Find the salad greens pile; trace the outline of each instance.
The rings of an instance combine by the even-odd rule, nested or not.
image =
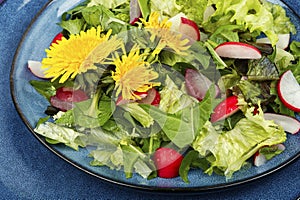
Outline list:
[[[276,84],[281,74],[288,70],[292,71],[298,82],[300,82],[300,43],[294,40],[286,50],[276,48],[279,34],[295,34],[296,30],[282,7],[263,0],[142,0],[138,0],[141,11],[141,18],[147,21],[155,11],[160,14],[160,20],[172,18],[181,12],[197,24],[201,32],[201,40],[186,44],[187,49],[179,53],[169,48],[168,45],[156,52],[159,43],[159,37],[153,38],[150,31],[144,28],[141,19],[134,25],[130,25],[130,0],[107,1],[103,0],[88,0],[63,14],[60,24],[64,38],[101,26],[103,33],[110,33],[125,43],[124,49],[128,52],[138,46],[143,59],[151,64],[151,69],[159,75],[154,81],[160,83],[151,87],[159,93],[160,100],[157,105],[151,105],[140,100],[125,99],[125,103],[120,103],[120,95],[116,93],[116,82],[111,75],[116,67],[112,64],[104,64],[94,63],[95,68],[79,74],[74,78],[69,78],[66,82],[38,80],[30,81],[31,85],[51,103],[51,98],[57,94],[59,88],[68,87],[84,91],[88,97],[82,101],[72,103],[71,109],[61,110],[51,104],[46,111],[47,116],[40,119],[35,129],[37,133],[45,137],[46,141],[52,144],[62,143],[75,150],[88,148],[92,166],[106,166],[112,169],[124,171],[127,178],[132,177],[134,172],[147,179],[158,177],[157,169],[152,156],[159,147],[171,147],[184,156],[179,171],[180,176],[187,183],[189,169],[199,168],[208,174],[216,173],[229,178],[252,160],[254,154],[260,150],[285,142],[286,134],[281,126],[263,118],[265,111],[295,116],[294,112],[286,107],[279,99],[276,88]],[[262,59],[256,60],[221,58],[214,50],[219,44],[230,42],[242,42],[256,46],[262,53]],[[219,87],[210,86],[205,95],[200,101],[187,92],[185,74],[186,69],[192,69],[203,74]],[[239,111],[217,122],[212,122],[210,119],[215,107],[230,94],[238,97]],[[260,45],[255,42],[260,36],[267,36],[271,45]],[[271,151],[266,150],[269,159],[279,153],[276,148]],[[113,52],[110,58],[117,58]],[[117,54],[122,55],[122,51],[117,50]],[[208,14],[209,9],[214,11]]]

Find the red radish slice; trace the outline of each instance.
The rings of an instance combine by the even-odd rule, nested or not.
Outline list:
[[[120,95],[117,100],[116,103],[116,105],[121,105],[126,104],[131,102],[135,102],[135,100],[133,100],[123,99],[122,95]],[[134,91],[135,95],[137,95],[142,99],[147,97],[148,93],[149,92],[135,92]]]
[[[133,100],[129,100],[123,99],[121,95],[120,95],[116,101],[116,105],[122,105],[127,104],[131,102],[133,102]]]
[[[179,32],[183,34],[183,36],[187,36],[187,37],[197,41],[201,40],[200,39],[200,33],[198,25],[193,21],[187,18],[183,17],[180,18],[181,22],[179,26]]]
[[[179,32],[179,27],[181,23],[181,18],[184,17],[182,18],[187,18],[187,16],[183,13],[181,12],[177,14],[169,19],[168,21],[172,23],[171,30],[177,32]]]
[[[131,0],[130,3],[130,24],[133,25],[138,21],[142,14],[141,11],[138,1],[139,0]]]
[[[286,147],[282,144],[278,144],[276,145],[278,149],[279,150],[284,151]]]
[[[231,58],[240,59],[260,59],[262,56],[260,50],[255,47],[251,45],[245,43],[239,42],[226,42],[221,44],[215,48],[216,53],[221,57]]]
[[[296,119],[292,117],[284,115],[272,113],[264,113],[264,118],[267,120],[272,120],[277,124],[283,127],[283,129],[287,132],[292,133],[290,134],[295,134],[299,132],[300,130],[300,122]]]
[[[162,178],[173,178],[178,176],[179,174],[179,170],[181,163],[183,159],[183,156],[175,150],[170,148],[162,147],[155,151],[153,158],[156,168],[157,168],[158,176]]]
[[[32,60],[28,60],[28,67],[29,69],[32,73],[33,74],[37,77],[40,78],[45,79],[45,75],[44,72],[48,69],[43,69],[41,68],[42,64],[41,62]]]
[[[147,92],[147,96],[143,98],[142,99],[137,101],[138,103],[147,104],[151,105],[158,106],[160,102],[160,95],[158,91],[156,89],[152,88]]]
[[[276,44],[277,47],[281,49],[285,49],[289,46],[290,40],[290,34],[278,34],[278,42]],[[260,38],[256,40],[256,43],[271,44],[270,40],[266,37],[262,37],[264,38]]]
[[[264,155],[258,151],[254,154],[254,165],[258,167],[266,163],[267,161],[266,157],[264,156],[266,155]],[[285,146],[282,144],[278,144],[273,146],[275,147],[279,150],[283,151],[285,150]]]
[[[199,40],[200,40],[200,31],[198,25],[193,21],[187,18],[187,16],[183,13],[179,13],[168,20],[172,23],[171,30],[177,32],[181,33],[184,36],[196,41]]]
[[[296,79],[291,70],[289,70],[284,73],[283,73],[278,82],[277,87],[278,95],[283,104],[288,108],[296,112],[300,112],[300,86]]]
[[[76,102],[80,102],[88,99],[88,97],[84,91],[80,90],[75,90],[72,88],[66,87],[62,87],[58,89],[57,89],[56,93],[56,97],[61,100],[65,101]]]
[[[79,102],[84,101],[88,99],[88,97],[84,91],[80,90],[75,90],[72,88],[62,87],[58,89],[57,88],[56,94],[50,98],[50,101],[51,105],[63,111],[65,111],[69,110],[73,108],[73,103],[75,102]]]
[[[258,167],[261,166],[267,162],[267,160],[265,156],[262,154],[258,152],[260,151],[257,151],[254,156],[254,165]]]
[[[51,45],[55,43],[56,44],[58,44],[58,41],[62,40],[63,36],[64,37],[62,33],[58,33],[54,38],[51,43]]]
[[[206,94],[206,93],[211,85],[213,84],[207,77],[197,71],[193,69],[187,69],[185,75],[185,81],[187,92],[190,96],[192,96],[200,101],[202,101]],[[216,92],[215,97],[219,96],[220,90],[219,88],[216,84],[215,87]]]
[[[236,96],[229,96],[215,107],[214,111],[211,116],[211,122],[213,123],[224,119],[232,115],[238,111],[239,110],[238,101],[238,97]]]

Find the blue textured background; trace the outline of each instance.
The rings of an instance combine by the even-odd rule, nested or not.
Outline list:
[[[296,161],[273,174],[255,181],[243,185],[237,188],[233,188],[192,196],[183,195],[179,198],[179,196],[146,193],[141,191],[131,190],[104,182],[81,171],[59,158],[42,145],[29,131],[21,120],[15,109],[10,95],[9,80],[9,76],[14,54],[24,32],[38,11],[46,4],[47,0],[7,0],[5,3],[0,5],[0,36],[1,40],[0,49],[0,84],[1,89],[0,102],[0,110],[1,114],[0,127],[0,199],[101,199],[170,199],[175,198],[184,199],[269,199],[295,199],[300,196],[300,159]],[[300,1],[285,0],[286,3],[291,5],[295,11],[299,11],[300,7]]]

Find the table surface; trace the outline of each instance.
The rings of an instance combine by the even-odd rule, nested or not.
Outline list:
[[[186,199],[282,199],[297,199],[300,195],[300,159],[297,160],[280,170],[272,174],[252,182],[233,188],[206,193],[202,193],[191,196],[185,194],[179,197],[179,193],[175,196],[170,193],[166,194],[150,193],[143,191],[134,190],[108,183],[103,181],[77,169],[54,154],[42,145],[30,132],[22,121],[14,107],[10,93],[10,86],[9,77],[14,55],[23,34],[37,12],[46,4],[48,0],[6,0],[0,7],[0,38],[2,39],[0,47],[0,85],[2,94],[0,96],[0,110],[1,114],[0,127],[0,195],[0,199],[101,199],[171,199],[175,198]],[[284,0],[290,5],[299,10],[300,4],[299,0]]]

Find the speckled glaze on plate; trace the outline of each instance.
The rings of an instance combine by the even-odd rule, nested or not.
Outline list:
[[[37,15],[25,34],[16,54],[11,74],[11,87],[13,99],[17,109],[24,122],[40,142],[63,159],[83,171],[106,181],[120,185],[143,190],[165,192],[182,192],[186,191],[193,192],[209,191],[217,189],[222,189],[239,185],[262,177],[274,172],[300,157],[300,134],[296,135],[289,135],[286,144],[286,151],[271,160],[261,167],[252,167],[248,169],[244,169],[234,174],[232,179],[226,180],[225,177],[216,175],[209,176],[198,170],[192,170],[189,174],[190,184],[184,183],[181,178],[167,179],[156,178],[152,180],[147,180],[135,174],[131,179],[126,179],[124,173],[120,171],[111,170],[106,167],[93,167],[89,165],[90,160],[87,156],[88,152],[85,148],[77,152],[63,145],[48,145],[43,138],[34,133],[33,129],[39,118],[44,116],[43,114],[48,102],[33,89],[29,83],[29,80],[36,79],[27,68],[27,60],[41,60],[45,55],[44,49],[47,49],[52,39],[61,29],[55,24],[60,21],[61,14],[82,1],[82,0],[65,1],[63,0],[50,1]],[[285,5],[281,1],[273,0],[270,2],[278,3],[286,8],[288,16],[297,27],[298,34],[292,37],[300,42],[300,18]]]

